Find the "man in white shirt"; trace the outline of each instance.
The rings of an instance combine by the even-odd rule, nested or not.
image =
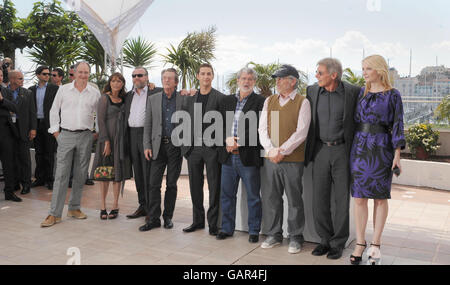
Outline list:
[[[91,152],[93,137],[91,130],[94,125],[94,116],[100,96],[100,92],[88,83],[90,71],[90,65],[86,62],[80,62],[75,65],[75,78],[74,82],[61,86],[57,93],[50,111],[50,127],[48,131],[55,137],[58,143],[56,169],[54,186],[50,210],[46,219],[41,223],[41,227],[48,227],[60,222],[68,187],[70,170],[73,158],[75,160],[73,186],[69,201],[68,216],[80,219],[86,219],[87,217],[80,209],[82,190],[85,180],[85,175],[88,169]]]
[[[305,225],[304,209],[302,195],[302,181],[305,153],[305,143],[311,119],[310,102],[303,96],[297,93],[297,88],[299,77],[298,71],[290,65],[282,65],[272,76],[276,81],[278,94],[268,97],[265,101],[261,115],[259,129],[260,141],[266,153],[264,164],[261,174],[261,190],[264,227],[263,231],[267,236],[266,240],[262,243],[261,248],[270,248],[282,244],[283,234],[282,226],[283,222],[283,192],[285,192],[288,200],[288,231],[290,239],[288,253],[300,253],[303,240],[303,232]]]

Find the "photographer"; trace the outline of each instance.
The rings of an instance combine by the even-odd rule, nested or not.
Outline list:
[[[3,87],[7,87],[9,83],[9,79],[8,74],[12,69],[12,59],[5,57],[1,63],[1,68],[3,72],[3,79],[0,83]]]

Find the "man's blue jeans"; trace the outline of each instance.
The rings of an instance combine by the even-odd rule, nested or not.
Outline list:
[[[242,179],[244,185],[247,193],[248,213],[248,220],[249,234],[255,235],[259,234],[261,225],[262,213],[260,191],[260,167],[248,167],[243,165],[239,156],[237,155],[231,154],[225,164],[222,164],[221,181],[221,192],[220,199],[222,215],[222,226],[221,231],[228,234],[233,234],[235,229],[236,207],[236,198],[240,179]]]

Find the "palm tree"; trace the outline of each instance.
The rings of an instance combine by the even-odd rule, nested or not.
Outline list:
[[[271,63],[266,65],[249,62],[246,66],[254,69],[257,74],[257,80],[255,85],[261,95],[265,97],[268,97],[272,95],[276,86],[276,79],[272,78],[272,74],[274,74],[276,70],[280,68],[281,64],[277,63]],[[300,94],[304,95],[306,93],[306,89],[308,81],[308,78],[306,73],[302,71],[298,71],[300,76],[297,90]],[[231,93],[235,93],[237,89],[237,73],[234,73],[227,82],[226,84],[229,89]]]
[[[209,63],[214,57],[216,38],[215,33],[217,29],[214,25],[199,33],[196,32],[188,34],[186,38],[181,41],[178,47],[174,47],[171,43],[170,48],[167,48],[168,54],[166,55],[162,55],[166,64],[170,63],[179,70],[181,77],[182,89],[186,88],[188,84],[192,87],[197,87],[198,83],[196,78],[196,74],[200,65],[203,63]]]
[[[343,76],[343,81],[362,87],[365,86],[365,81],[364,77],[360,76],[357,76],[350,68],[346,68],[344,71]]]
[[[96,38],[95,36],[91,35],[84,43],[84,45],[81,50],[81,55],[80,53],[79,59],[85,60],[95,68],[95,73],[93,73],[93,77],[97,84],[101,83],[105,76],[107,70],[105,64],[105,52],[103,48]]]
[[[35,44],[33,48],[28,51],[29,57],[36,65],[44,65],[48,66],[51,70],[57,67],[68,66],[74,63],[80,54],[81,43],[77,42],[67,43],[68,42],[58,43],[54,42],[54,43],[44,45],[40,43]]]
[[[157,51],[153,43],[147,41],[139,36],[139,37],[128,40],[124,43],[123,52],[123,58],[124,66],[131,67],[135,67],[139,66],[146,67],[151,67],[150,65],[152,64]]]

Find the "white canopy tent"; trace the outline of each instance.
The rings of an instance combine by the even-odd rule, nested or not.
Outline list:
[[[66,4],[75,11],[93,33],[111,59],[113,68],[116,66],[116,59],[119,58],[123,44],[132,29],[137,22],[154,0],[65,0]]]

